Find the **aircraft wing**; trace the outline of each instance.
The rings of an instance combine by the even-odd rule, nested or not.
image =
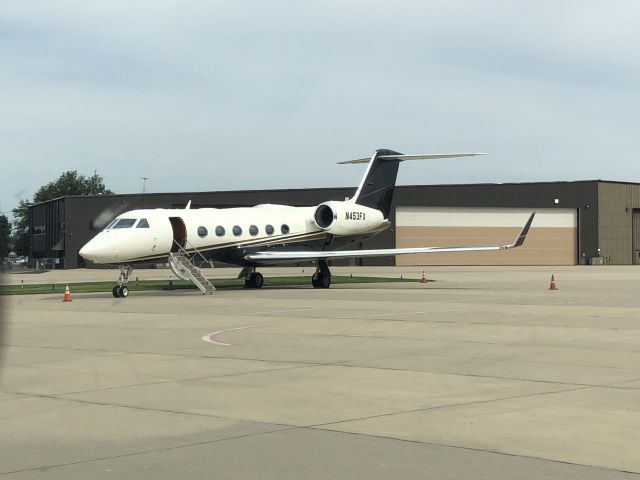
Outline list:
[[[279,263],[305,261],[338,259],[343,258],[354,258],[384,256],[392,256],[406,254],[429,253],[461,252],[478,251],[488,251],[505,250],[519,247],[523,245],[536,213],[532,213],[527,222],[513,243],[503,245],[489,246],[439,247],[424,247],[388,249],[354,250],[320,251],[260,251],[247,254],[244,258],[248,261],[252,261],[265,263],[270,262]]]

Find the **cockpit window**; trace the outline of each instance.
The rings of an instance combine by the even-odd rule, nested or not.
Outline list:
[[[113,228],[114,224],[120,219],[116,218],[109,222],[109,224],[104,228],[107,229]]]
[[[117,229],[130,228],[135,224],[136,220],[137,219],[131,219],[123,218],[118,220],[118,222],[111,228]]]
[[[150,228],[149,224],[146,218],[142,218],[137,225],[136,228]]]

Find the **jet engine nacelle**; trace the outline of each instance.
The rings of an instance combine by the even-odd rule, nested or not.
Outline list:
[[[356,204],[357,203],[347,201],[343,202],[330,201],[321,204],[315,209],[313,221],[317,227],[330,233],[336,235],[353,235],[370,232],[380,229],[389,225],[388,220],[385,220],[383,214],[378,210]]]

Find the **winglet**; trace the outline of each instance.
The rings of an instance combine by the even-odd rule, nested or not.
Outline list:
[[[536,213],[532,213],[527,222],[523,228],[520,232],[514,243],[504,246],[503,248],[507,249],[520,247],[524,244],[526,237],[533,221]]]

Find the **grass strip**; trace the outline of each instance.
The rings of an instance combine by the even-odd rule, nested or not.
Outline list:
[[[64,294],[67,283],[55,283],[53,284],[11,285],[0,285],[0,295],[53,294]],[[418,282],[418,279],[355,276],[332,276],[332,284],[357,284],[408,282]],[[265,277],[264,287],[295,286],[311,286],[311,276],[288,276],[286,277]],[[110,292],[116,282],[112,281],[109,282],[81,282],[68,284],[72,293]],[[168,290],[169,280],[148,280],[138,281],[132,280],[127,285],[130,292],[156,290]],[[210,279],[211,283],[218,289],[231,288],[240,288],[244,286],[244,279]],[[173,289],[193,289],[197,288],[191,282],[180,280],[172,280]]]

